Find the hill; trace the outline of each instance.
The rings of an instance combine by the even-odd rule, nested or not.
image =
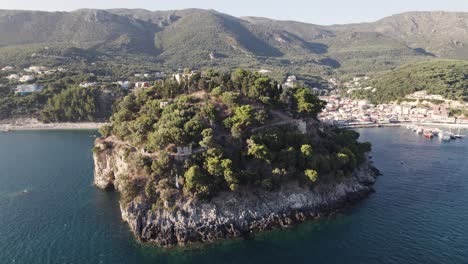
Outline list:
[[[138,239],[166,246],[217,240],[274,227],[277,220],[293,222],[288,219],[298,212],[303,214],[297,221],[339,209],[354,199],[361,198],[370,192],[374,180],[370,171],[366,153],[370,151],[370,144],[357,142],[358,132],[337,129],[333,127],[321,127],[316,118],[325,103],[312,94],[310,90],[301,87],[279,90],[276,82],[267,77],[243,70],[238,70],[230,74],[214,73],[197,76],[199,86],[189,85],[190,90],[170,80],[151,88],[131,94],[124,99],[111,119],[111,124],[102,128],[103,138],[97,139],[93,150],[95,163],[95,184],[102,188],[116,188],[120,193],[120,201],[123,218],[127,221]]]
[[[448,99],[468,102],[468,62],[464,61],[448,60],[436,60],[434,61],[419,62],[417,63],[403,66],[396,69],[377,76],[371,81],[367,85],[374,87],[376,91],[359,91],[357,96],[368,98],[377,103],[386,102],[400,99],[414,92],[424,90],[431,94],[441,95]]]
[[[430,59],[434,57],[468,59],[467,13],[415,12],[392,16],[372,23],[330,26],[323,26],[291,21],[278,21],[265,18],[252,17],[238,18],[211,10],[190,9],[175,11],[151,11],[140,9],[124,9],[98,10],[84,9],[71,12],[52,12],[0,10],[0,63],[6,64],[12,61],[19,64],[27,64],[31,59],[30,54],[43,54],[46,46],[49,53],[57,48],[59,57],[68,57],[67,50],[71,48],[81,48],[79,57],[88,60],[105,60],[133,64],[143,60],[158,67],[174,68],[185,67],[216,67],[233,68],[241,66],[252,68],[267,67],[281,71],[308,74],[352,74],[391,69],[401,64]],[[38,56],[33,61],[55,63],[44,56]]]

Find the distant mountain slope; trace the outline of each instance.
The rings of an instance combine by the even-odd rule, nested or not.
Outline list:
[[[415,49],[420,48],[440,57],[459,58],[468,59],[468,13],[444,12],[409,12],[384,18],[376,22],[372,23],[352,25],[344,25],[338,29],[346,31],[350,29],[360,31],[378,32],[382,34],[398,40]]]
[[[368,98],[377,103],[386,102],[402,98],[409,94],[423,90],[433,94],[443,95],[445,98],[467,102],[468,100],[468,62],[455,60],[434,60],[405,65],[391,71],[377,76],[367,84],[375,88],[374,92],[366,91],[359,92],[360,96]]]
[[[0,11],[0,45],[36,44],[41,43],[65,43],[81,47],[88,47],[93,44],[98,44],[112,42],[124,38],[131,40],[139,40],[134,43],[144,50],[150,51],[155,46],[152,45],[151,36],[155,31],[155,27],[150,23],[128,17],[116,15],[102,10],[78,10],[70,13],[64,12],[13,11]]]
[[[0,10],[0,46],[15,46],[15,50],[34,45],[59,45],[63,48],[75,47],[87,50],[92,54],[121,55],[133,58],[137,54],[143,55],[145,59],[171,67],[185,67],[221,66],[225,67],[248,66],[263,66],[280,67],[288,71],[304,69],[313,69],[331,71],[338,73],[360,73],[389,69],[404,63],[429,59],[434,57],[468,59],[468,13],[416,12],[392,16],[373,23],[327,26],[316,25],[291,21],[278,21],[265,18],[251,17],[237,18],[211,10],[190,9],[175,11],[151,11],[140,9],[124,9],[96,10],[84,9],[71,12],[48,12]]]

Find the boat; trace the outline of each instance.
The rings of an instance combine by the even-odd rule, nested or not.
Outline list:
[[[425,130],[423,131],[424,137],[429,138],[433,138],[434,135],[432,131],[430,130]]]
[[[446,132],[442,132],[440,135],[440,137],[439,137],[441,141],[450,141],[451,139],[450,135]]]
[[[457,134],[454,134],[454,137],[457,139],[461,139],[465,136],[463,135],[461,135],[460,132],[460,128],[458,128],[458,130]]]
[[[416,131],[417,134],[423,134],[424,131],[423,128],[417,128]]]

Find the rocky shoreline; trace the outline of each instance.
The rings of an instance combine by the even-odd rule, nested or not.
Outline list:
[[[345,208],[365,198],[374,191],[372,186],[379,172],[368,160],[349,177],[339,183],[332,185],[319,185],[312,190],[302,187],[296,182],[289,183],[274,191],[266,191],[259,189],[243,189],[236,192],[223,192],[209,202],[205,202],[197,199],[181,199],[177,201],[170,207],[154,209],[143,200],[137,198],[127,204],[121,203],[120,207],[123,220],[128,223],[131,230],[140,241],[154,243],[165,247],[204,242],[212,242],[229,238],[243,237],[250,236],[256,232],[278,228],[284,228],[306,220],[328,215]],[[115,147],[107,150],[103,153],[94,153],[95,167],[95,185],[101,188],[113,187],[119,191],[119,175],[136,172],[123,160],[121,150]]]

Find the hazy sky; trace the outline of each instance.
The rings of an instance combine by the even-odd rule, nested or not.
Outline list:
[[[0,9],[21,9],[55,11],[69,11],[84,8],[97,8],[101,9],[114,8],[142,8],[150,10],[168,10],[188,8],[196,8],[213,9],[236,16],[260,16],[285,20],[294,20],[320,24],[329,24],[373,21],[390,15],[407,11],[419,11],[436,10],[468,12],[468,0],[285,0],[279,1],[269,0],[192,0],[0,0]]]

